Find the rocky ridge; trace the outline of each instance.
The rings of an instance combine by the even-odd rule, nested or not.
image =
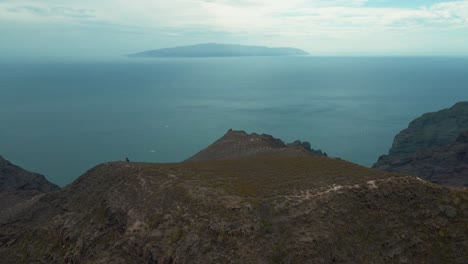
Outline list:
[[[60,188],[56,185],[51,183],[42,175],[24,170],[24,169],[11,163],[0,156],[0,192],[19,191],[29,191],[48,192],[57,190]]]
[[[244,131],[238,131],[230,129],[225,135],[209,146],[193,156],[186,160],[187,162],[217,160],[228,160],[257,157],[280,156],[290,156],[327,155],[320,150],[313,150],[309,142],[303,142],[299,140],[289,144],[285,144],[282,140],[275,138],[271,135],[263,134],[260,135],[255,133],[249,134]]]
[[[0,223],[1,219],[11,214],[12,211],[16,211],[24,207],[22,203],[28,203],[38,195],[49,192],[55,191],[59,189],[59,187],[51,183],[42,175],[24,170],[24,169],[11,163],[0,156]]]

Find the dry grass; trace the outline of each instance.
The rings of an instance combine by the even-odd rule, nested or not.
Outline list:
[[[44,196],[28,215],[20,215],[15,225],[0,228],[0,252],[8,264],[20,258],[24,264],[46,259],[50,263],[62,263],[67,256],[79,262],[146,263],[167,263],[176,261],[180,263],[332,263],[391,263],[395,262],[424,263],[460,263],[468,257],[466,252],[468,223],[468,195],[465,190],[454,190],[437,186],[408,175],[381,172],[362,167],[345,161],[315,156],[296,157],[268,157],[237,160],[170,164],[126,163],[120,162],[103,164],[91,170],[74,183],[56,194]],[[15,241],[7,247],[4,241]]]

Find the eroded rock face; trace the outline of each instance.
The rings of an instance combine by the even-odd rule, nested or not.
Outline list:
[[[398,134],[388,155],[381,156],[378,161],[373,167],[380,170],[393,171],[416,175],[422,178],[441,184],[459,186],[461,185],[468,186],[468,161],[466,157],[468,150],[468,102],[462,102],[457,104],[450,108],[434,113],[428,113],[410,123],[409,127]]]
[[[311,148],[311,144],[307,142],[296,141],[286,145],[282,140],[275,138],[271,135],[263,134],[260,135],[255,133],[249,134],[244,131],[237,131],[231,129],[221,138],[200,152],[185,161],[189,161],[229,160],[265,156],[275,156],[280,157],[291,156],[324,155],[321,150],[315,150]]]
[[[20,167],[13,164],[0,156],[0,223],[2,216],[7,214],[9,215],[13,212],[3,212],[4,210],[17,211],[18,208],[22,208],[21,203],[29,201],[35,196],[40,194],[58,190],[59,187],[51,183],[42,175],[24,170]]]
[[[41,192],[48,192],[60,189],[59,187],[51,183],[42,175],[24,170],[24,169],[11,163],[0,156],[0,192],[13,191],[28,191],[35,190]]]
[[[458,141],[443,147],[429,148],[409,155],[399,156],[384,156],[380,158],[378,162],[374,167],[381,170],[399,172],[415,175],[435,183],[454,186],[468,186],[468,142]]]
[[[432,113],[427,113],[411,122],[408,128],[402,131],[396,136],[392,147],[389,152],[389,155],[399,155],[410,154],[424,149],[445,146],[454,142],[459,135],[466,130],[468,130],[468,102],[461,102],[454,105],[453,107]]]

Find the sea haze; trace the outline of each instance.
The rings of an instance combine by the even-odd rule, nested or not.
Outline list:
[[[112,62],[58,62],[0,63],[0,155],[24,167],[47,175],[51,181],[62,186],[69,183],[94,165],[103,162],[123,159],[127,156],[133,161],[162,162],[175,162],[183,160],[219,138],[230,128],[269,133],[288,141],[298,139],[310,141],[313,147],[325,150],[329,155],[369,166],[382,154],[387,152],[396,133],[407,126],[410,121],[424,113],[449,107],[456,102],[468,99],[468,58],[327,58],[305,57],[250,57],[246,58],[175,59],[124,59]]]

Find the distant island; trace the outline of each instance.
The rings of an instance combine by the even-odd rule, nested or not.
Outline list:
[[[258,46],[245,46],[241,45],[219,44],[209,43],[211,44],[202,44],[169,48],[159,49],[146,51],[139,53],[126,55],[129,57],[138,58],[173,58],[196,57],[234,57],[257,56],[293,56],[308,55],[308,53],[302,50],[294,48],[274,48]]]

